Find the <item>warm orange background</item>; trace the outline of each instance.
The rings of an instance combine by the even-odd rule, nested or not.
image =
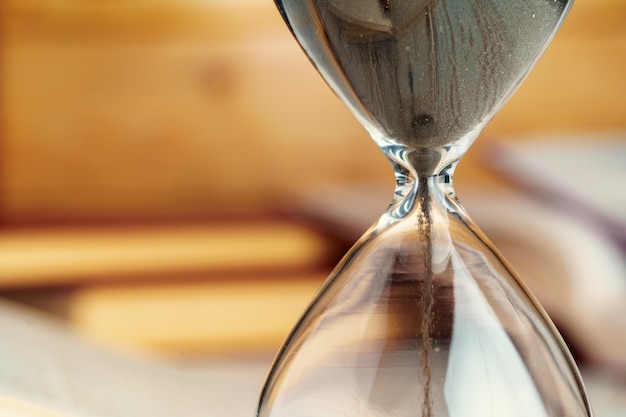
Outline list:
[[[262,212],[288,197],[293,188],[326,181],[343,182],[358,179],[389,179],[391,188],[391,171],[385,159],[308,63],[269,0],[207,1],[184,0],[72,1],[4,0],[2,7],[2,47],[0,212],[5,223],[55,220],[170,218],[210,215],[217,212]],[[622,0],[578,0],[550,48],[520,90],[488,127],[459,169],[456,184],[489,182],[488,175],[480,169],[481,150],[490,139],[510,140],[535,134],[626,130],[626,3]]]
[[[391,196],[393,179],[390,166],[375,145],[320,78],[296,44],[270,0],[3,0],[0,4],[1,51],[0,56],[0,295],[59,314],[82,333],[114,345],[162,350],[173,354],[265,350],[273,353],[339,255],[337,245],[316,228],[267,215],[280,207],[295,208],[297,191],[325,183],[346,184],[355,181],[388,182]],[[626,132],[626,0],[576,0],[570,15],[534,71],[461,162],[455,179],[458,188],[503,185],[482,165],[491,141],[519,141],[549,135],[566,140],[569,135]],[[536,266],[537,258],[520,264]]]

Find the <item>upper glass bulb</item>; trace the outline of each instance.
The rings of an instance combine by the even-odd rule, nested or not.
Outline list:
[[[413,163],[419,172],[433,173],[460,158],[483,127],[519,85],[550,41],[572,1],[565,0],[277,0],[278,6],[294,34],[315,66],[338,96],[343,100],[380,146],[386,149],[391,143],[419,152]]]

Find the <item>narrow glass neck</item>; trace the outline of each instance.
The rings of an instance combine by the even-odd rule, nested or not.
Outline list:
[[[452,176],[455,166],[451,166],[447,169],[434,175],[424,175],[414,176],[410,170],[395,166],[396,182],[396,187],[393,200],[384,216],[389,216],[394,220],[400,220],[413,215],[413,214],[429,216],[430,212],[434,210],[446,210],[448,206],[447,196],[451,197],[455,194],[452,184]]]

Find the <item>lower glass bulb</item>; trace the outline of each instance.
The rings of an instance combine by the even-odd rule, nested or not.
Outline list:
[[[556,330],[532,295],[465,213],[441,178],[431,177],[421,181],[393,205],[347,254],[321,289],[277,356],[261,396],[258,417],[574,417],[590,416],[591,412],[576,366]]]

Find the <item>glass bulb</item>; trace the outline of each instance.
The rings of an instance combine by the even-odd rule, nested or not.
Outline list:
[[[331,275],[278,355],[262,395],[258,415],[264,417],[330,417],[365,416],[424,417],[438,416],[480,417],[499,416],[516,417],[589,416],[590,411],[578,371],[564,344],[538,303],[469,218],[453,196],[450,185],[439,176],[414,183],[349,252]]]

